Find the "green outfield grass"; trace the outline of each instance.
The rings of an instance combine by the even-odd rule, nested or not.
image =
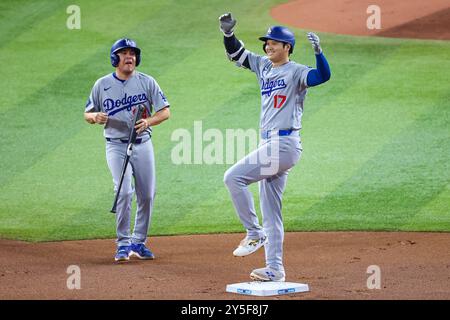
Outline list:
[[[239,232],[243,231],[223,182],[223,174],[230,165],[173,165],[170,153],[176,144],[170,137],[175,129],[184,128],[193,133],[194,121],[202,121],[203,129],[258,128],[260,104],[257,81],[251,72],[236,68],[226,59],[218,26],[218,15],[231,10],[238,19],[237,35],[249,49],[262,54],[261,42],[257,40],[275,21],[269,16],[268,9],[281,1],[189,1],[175,1],[134,1],[124,7],[120,1],[76,1],[81,9],[81,30],[67,30],[66,25],[68,3],[63,1],[1,1],[0,6],[0,57],[5,71],[1,77],[0,114],[0,237],[35,241],[115,237],[114,217],[109,211],[113,202],[112,181],[106,164],[102,127],[85,124],[83,117],[84,106],[95,79],[113,71],[109,61],[109,48],[115,40],[124,36],[135,38],[142,50],[142,62],[138,70],[155,76],[171,103],[172,116],[169,121],[155,128],[153,140],[157,164],[157,189],[151,235]],[[305,105],[302,135],[304,151],[301,161],[290,173],[283,203],[284,222],[287,230],[373,230],[450,231],[450,120],[450,42],[342,36],[319,33],[324,51],[332,70],[331,80],[324,85],[310,90]],[[292,60],[311,66],[315,63],[313,52],[303,30],[293,28],[298,39]],[[251,188],[258,204],[257,189],[253,184]]]

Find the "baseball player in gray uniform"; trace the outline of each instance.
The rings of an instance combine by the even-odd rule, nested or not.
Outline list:
[[[281,26],[271,26],[266,35],[258,39],[264,42],[263,49],[266,55],[261,56],[246,50],[242,42],[238,40],[234,34],[236,21],[229,12],[219,17],[220,30],[224,33],[224,43],[227,55],[239,67],[249,69],[255,73],[260,85],[261,103],[261,113],[260,122],[261,140],[258,148],[239,161],[225,172],[224,182],[228,189],[236,211],[247,233],[233,254],[241,257],[251,254],[263,246],[265,247],[266,266],[252,271],[249,277],[259,281],[285,281],[285,272],[283,264],[283,250],[284,230],[282,218],[282,197],[286,184],[289,171],[299,161],[302,151],[301,141],[299,133],[304,101],[308,88],[326,82],[331,74],[327,61],[323,55],[318,36],[312,33],[307,34],[315,52],[316,65],[315,69],[290,61],[289,56],[295,47],[295,36],[288,28]],[[252,195],[248,189],[248,184],[259,182],[260,205],[262,213],[262,227],[256,214]]]
[[[94,85],[85,108],[84,118],[88,123],[104,125],[104,136],[106,140],[106,157],[108,166],[111,172],[116,192],[118,187],[123,165],[127,150],[128,140],[135,113],[139,105],[145,106],[142,117],[136,124],[137,137],[129,163],[125,173],[121,191],[118,199],[116,216],[117,250],[114,261],[128,261],[131,255],[143,259],[154,259],[154,255],[145,245],[149,228],[155,194],[155,165],[153,148],[151,140],[152,128],[170,117],[169,104],[163,92],[153,77],[134,70],[141,62],[141,51],[133,40],[124,38],[115,42],[110,51],[110,61],[116,71],[97,80]],[[137,210],[133,233],[130,235],[130,221],[132,197],[136,192]]]

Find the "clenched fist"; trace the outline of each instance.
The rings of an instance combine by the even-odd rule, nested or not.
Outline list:
[[[234,18],[231,13],[226,13],[228,14],[224,14],[219,17],[220,26],[220,30],[226,35],[230,35],[233,34],[234,28],[237,22]]]

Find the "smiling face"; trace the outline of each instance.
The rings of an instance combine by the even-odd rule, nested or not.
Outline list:
[[[123,49],[118,51],[117,54],[119,56],[120,60],[118,65],[116,68],[118,72],[119,73],[125,75],[131,75],[135,69],[136,65],[136,53],[134,49],[132,48],[125,48]]]
[[[289,60],[289,56],[290,44],[285,44],[285,43],[269,39],[265,42],[265,50],[268,57],[272,62],[274,65],[279,64],[285,63]]]

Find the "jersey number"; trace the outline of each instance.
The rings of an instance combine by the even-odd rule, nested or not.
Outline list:
[[[274,108],[280,109],[280,107],[281,109],[286,100],[286,96],[282,95],[275,95],[274,98]]]

